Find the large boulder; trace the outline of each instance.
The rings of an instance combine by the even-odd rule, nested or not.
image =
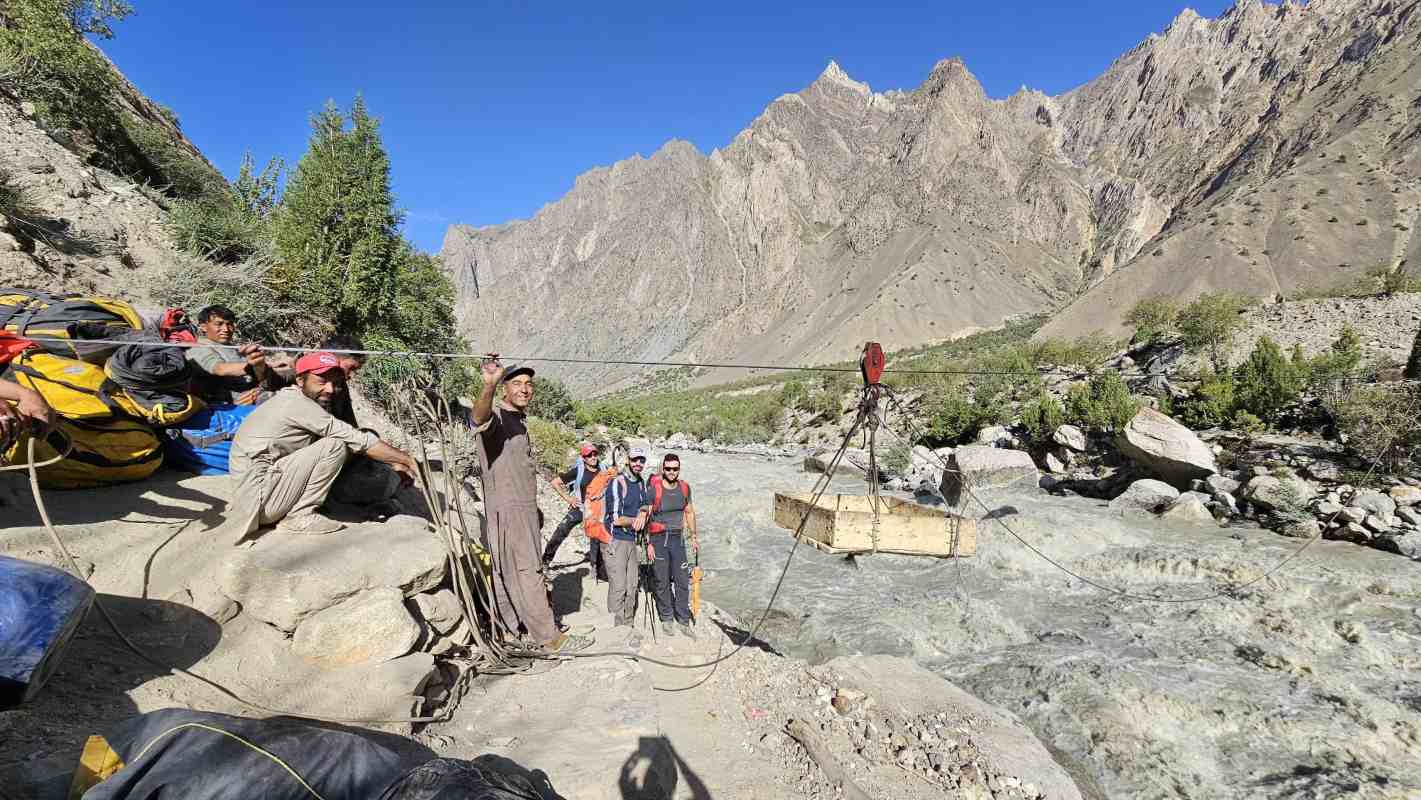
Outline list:
[[[1148,408],[1141,408],[1134,417],[1116,437],[1116,444],[1121,453],[1156,477],[1178,488],[1187,489],[1191,480],[1206,478],[1218,471],[1212,449],[1190,430],[1166,415]]]
[[[1316,494],[1315,488],[1305,480],[1291,475],[1276,476],[1270,475],[1261,475],[1250,479],[1244,489],[1244,496],[1250,501],[1261,508],[1270,511],[1294,512],[1302,510]]]
[[[239,551],[219,570],[218,583],[223,594],[240,604],[245,612],[285,632],[294,632],[303,619],[364,591],[385,587],[398,589],[407,597],[432,589],[446,577],[446,552],[424,519],[401,514],[384,523],[359,524],[326,537],[269,532],[261,536],[250,549]]]
[[[1398,507],[1407,507],[1421,503],[1421,488],[1410,486],[1397,486],[1391,488],[1388,493],[1390,497]]]
[[[1215,524],[1214,516],[1208,509],[1207,504],[1210,499],[1207,495],[1195,492],[1186,492],[1175,499],[1160,516],[1165,519],[1194,524]]]
[[[964,484],[974,490],[1003,488],[1018,484],[1036,486],[1040,479],[1040,474],[1030,455],[1026,452],[979,445],[964,445],[954,449],[948,461],[948,469],[944,471],[940,485],[943,496],[949,504],[956,505],[961,503],[964,493]]]
[[[1391,496],[1375,490],[1362,489],[1355,492],[1349,505],[1363,509],[1371,514],[1386,517],[1395,513],[1397,505],[1395,500]]]
[[[463,620],[463,610],[459,600],[451,590],[444,589],[437,592],[416,595],[414,600],[421,617],[438,633],[447,634]]]
[[[867,451],[854,448],[848,448],[840,459],[835,469],[835,474],[840,475],[860,477],[866,475],[869,460]],[[838,451],[837,448],[831,449],[825,448],[805,457],[803,467],[806,472],[821,474],[828,472],[829,467]]]
[[[330,669],[366,663],[388,661],[406,654],[413,648],[421,633],[420,626],[406,610],[403,592],[397,588],[384,587],[365,591],[308,617],[296,629],[292,642],[293,651],[317,665]]]
[[[1172,505],[1181,494],[1171,485],[1155,479],[1142,479],[1134,482],[1120,495],[1108,503],[1111,509],[1119,511],[1139,511],[1153,513],[1158,512]]]
[[[1054,432],[1052,438],[1055,443],[1076,452],[1085,452],[1088,448],[1088,442],[1085,433],[1078,427],[1066,424],[1058,427]]]

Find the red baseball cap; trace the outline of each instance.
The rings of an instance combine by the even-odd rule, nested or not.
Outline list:
[[[341,370],[341,365],[337,356],[330,352],[310,352],[298,358],[295,364],[295,371],[297,375],[312,373],[317,374],[323,374],[332,370]]]
[[[580,454],[584,456],[599,453],[598,447],[589,443],[587,444],[583,444],[580,449]]]

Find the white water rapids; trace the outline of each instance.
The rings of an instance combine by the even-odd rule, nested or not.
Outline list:
[[[801,545],[762,638],[780,651],[815,661],[846,653],[883,653],[909,657],[1022,718],[1073,774],[1088,797],[1421,797],[1421,563],[1346,543],[1323,541],[1240,597],[1170,605],[1118,598],[1071,579],[1010,538],[995,522],[981,522],[977,557],[953,561],[886,555],[862,556],[851,562]],[[1146,516],[1120,517],[1096,500],[1057,497],[1030,488],[982,495],[1021,536],[1080,574],[1139,595],[1195,597],[1259,575],[1303,543],[1265,531],[1171,524]],[[793,540],[771,519],[774,491],[808,491],[815,480],[792,462],[745,456],[690,454],[683,461],[701,521],[705,596],[753,625],[768,598]],[[864,494],[864,482],[837,478],[831,491]]]

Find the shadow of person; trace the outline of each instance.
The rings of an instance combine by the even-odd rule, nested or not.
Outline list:
[[[69,782],[87,738],[137,714],[139,710],[129,692],[157,678],[173,674],[167,665],[188,669],[214,650],[222,637],[221,625],[202,613],[180,603],[99,593],[96,598],[123,632],[154,660],[146,659],[127,649],[108,626],[97,608],[91,609],[62,656],[60,663],[31,702],[0,715],[0,740],[5,741],[4,766],[0,766],[0,785],[20,797],[42,800],[67,797]]]
[[[581,609],[583,598],[583,580],[589,573],[589,569],[582,568],[571,572],[565,571],[561,572],[554,577],[552,585],[552,601],[554,614],[559,618],[567,614],[574,613]]]
[[[711,795],[704,783],[677,752],[669,739],[663,736],[650,737],[640,737],[637,749],[632,752],[624,762],[618,775],[618,786],[623,800],[669,800],[675,795],[680,780],[684,779],[691,798],[695,800],[711,800]]]

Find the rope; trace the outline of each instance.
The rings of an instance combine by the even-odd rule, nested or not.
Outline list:
[[[1204,595],[1192,597],[1166,598],[1139,595],[1105,584],[1084,576],[1055,560],[1014,531],[1000,516],[992,518],[1014,539],[1044,561],[1064,573],[1094,588],[1125,599],[1166,604],[1180,604],[1206,602],[1217,599],[1232,598],[1238,593],[1270,577],[1304,552],[1322,536],[1321,531],[1262,574],[1241,584]],[[945,471],[956,473],[960,476],[964,493],[989,516],[992,510],[973,490],[966,475],[951,467],[934,451],[934,457],[943,467]],[[1380,451],[1384,455],[1393,445],[1398,434],[1395,428],[1390,428],[1386,445]],[[1359,483],[1366,483],[1375,472],[1381,461],[1380,454]],[[916,441],[920,432],[912,422],[911,418],[903,414],[913,430]],[[1322,529],[1330,527],[1340,513],[1340,509],[1332,515]],[[890,403],[894,396],[890,391]]]
[[[235,740],[246,747],[268,758],[281,767],[289,774],[312,796],[318,800],[325,800],[298,772],[282,759],[273,753],[239,735],[216,727],[201,723],[190,722],[178,725],[164,732],[146,744],[131,762],[136,762],[142,759],[151,748],[164,738],[186,728],[200,729],[219,734]]]
[[[499,354],[512,364],[525,362],[588,365],[642,366],[668,368],[742,369],[746,370],[845,373],[859,374],[857,367],[815,366],[723,362],[699,362],[578,358],[542,356],[518,356]],[[327,352],[334,354],[456,360],[484,360],[489,354],[462,352],[438,352],[391,350],[344,349],[260,344],[264,350],[296,353]],[[1046,374],[1062,374],[1079,377],[1086,377],[1092,370],[1053,366],[1045,366],[1029,370],[914,369],[910,368],[885,369],[884,374],[917,375],[1004,376],[1038,376]],[[71,344],[77,341],[92,344],[108,344],[155,348],[170,347],[191,348],[212,346],[198,343],[111,339],[71,339],[55,337],[27,336],[30,341],[55,344]],[[1124,377],[1154,377],[1153,373],[1117,371]]]
[[[273,708],[247,700],[219,683],[193,671],[170,664],[154,656],[131,640],[116,623],[103,603],[96,596],[93,605],[112,632],[133,653],[156,667],[183,675],[204,684],[239,704],[263,713],[297,717],[340,724],[406,724],[442,721],[451,716],[454,709],[450,706],[441,714],[429,716],[382,719],[327,717]],[[0,471],[10,471],[22,468],[28,471],[31,492],[43,524],[51,540],[65,559],[72,573],[93,588],[54,526],[44,503],[38,479],[37,463],[34,459],[35,440],[30,438],[27,449],[28,462],[21,466],[0,467]]]

